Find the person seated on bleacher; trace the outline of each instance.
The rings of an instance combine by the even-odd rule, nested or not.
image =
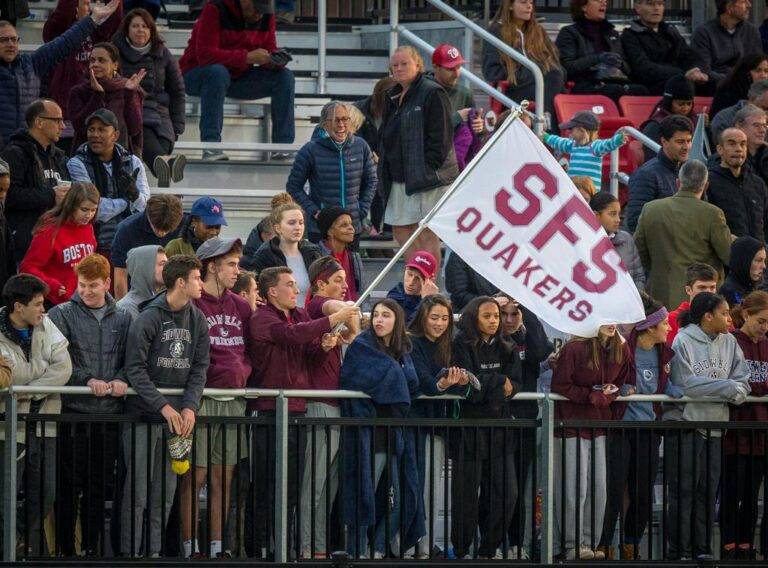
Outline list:
[[[178,235],[178,231],[184,216],[181,199],[174,195],[155,195],[149,198],[145,211],[133,214],[118,225],[111,247],[111,259],[114,270],[114,286],[115,296],[118,300],[125,296],[128,290],[127,257],[129,251],[136,247],[147,245],[155,245],[164,246]]]
[[[746,133],[736,128],[728,128],[721,133],[717,146],[717,153],[721,160],[709,163],[709,187],[707,191],[707,198],[710,203],[722,209],[731,233],[737,237],[749,236],[765,242],[768,235],[768,190],[760,177],[752,172],[746,163],[748,150]]]
[[[653,200],[671,196],[676,193],[678,171],[681,165],[688,160],[692,144],[693,130],[693,124],[687,117],[679,115],[670,115],[662,120],[660,127],[660,138],[661,148],[654,158],[645,163],[632,174],[629,181],[629,197],[627,209],[627,220],[629,231],[634,232],[644,205]]]
[[[570,9],[574,24],[563,27],[556,38],[556,44],[560,52],[560,60],[566,72],[569,81],[574,81],[573,94],[598,94],[607,96],[617,102],[620,97],[625,95],[638,96],[648,95],[647,89],[642,85],[632,83],[629,78],[630,68],[624,55],[620,38],[613,25],[606,20],[607,3],[597,2],[590,0],[571,0]]]
[[[701,59],[703,63],[702,71],[711,79],[718,82],[722,81],[730,70],[743,55],[762,52],[762,45],[760,35],[755,25],[749,21],[751,2],[742,0],[715,0],[717,11],[717,16],[694,30],[691,41],[691,46]]]
[[[208,240],[219,236],[222,225],[228,225],[224,215],[222,204],[214,198],[206,196],[198,199],[193,203],[190,214],[180,228],[180,236],[168,243],[165,247],[166,252],[169,257],[178,254],[184,254],[195,256],[199,247]]]
[[[175,142],[184,131],[186,116],[184,83],[178,63],[165,45],[149,12],[142,9],[136,9],[129,12],[123,20],[113,40],[120,54],[120,73],[127,79],[144,68],[147,72],[140,85],[144,92],[143,109],[143,159],[157,179],[159,187],[168,187],[171,180],[178,182],[183,179],[183,169],[187,159],[183,155],[171,156]]]
[[[307,214],[307,229],[310,241],[317,243],[326,236],[319,229],[316,221],[322,208],[333,206],[346,207],[352,214],[355,232],[359,234],[362,230],[362,221],[367,217],[377,186],[376,165],[370,149],[364,140],[356,136],[350,125],[350,104],[333,101],[324,105],[321,112],[320,123],[311,140],[299,150],[293,163],[286,185],[286,190]],[[309,182],[309,194],[303,188]]]
[[[687,117],[692,123],[695,129],[698,118],[694,111],[694,99],[695,89],[694,84],[681,74],[668,80],[665,86],[663,97],[650,116],[640,127],[642,133],[655,142],[660,144],[661,136],[661,123],[666,116],[679,115]],[[648,161],[656,157],[656,152],[647,146],[643,146],[644,156],[644,161]]]
[[[743,107],[736,115],[734,126],[744,132],[747,136],[748,161],[751,171],[758,176],[768,185],[768,147],[765,142],[768,129],[768,122],[766,118],[766,112],[754,105],[748,104]]]
[[[347,209],[336,206],[321,209],[317,219],[319,230],[323,237],[318,243],[322,256],[334,256],[346,273],[346,286],[344,296],[344,301],[356,301],[367,286],[362,260],[359,253],[351,248],[355,239],[355,235],[351,212]]]
[[[202,142],[220,142],[223,125],[223,109],[225,97],[251,100],[271,96],[272,143],[293,143],[295,134],[294,113],[294,91],[295,83],[293,73],[285,67],[290,58],[287,52],[278,50],[276,43],[273,1],[267,0],[222,0],[207,3],[194,26],[186,49],[179,62],[184,78],[187,94],[200,97],[200,134]],[[221,150],[203,150],[203,158],[213,160],[228,159]],[[287,154],[272,152],[272,159],[288,159]]]
[[[638,16],[621,34],[621,43],[630,65],[632,80],[647,87],[650,95],[660,95],[666,92],[665,85],[673,76],[684,75],[686,79],[695,83],[701,89],[706,89],[710,81],[708,75],[700,70],[703,64],[695,51],[690,48],[675,26],[664,21],[664,0],[634,0],[634,9]],[[702,90],[702,94],[709,94]]]
[[[89,71],[88,67],[91,51],[94,45],[101,42],[109,42],[120,24],[124,12],[122,2],[112,16],[99,26],[80,44],[78,49],[56,66],[48,77],[48,96],[59,104],[66,121],[59,146],[69,154],[72,147],[73,129],[69,117],[67,105],[70,91],[76,86],[84,82]],[[61,36],[89,14],[91,0],[57,0],[56,7],[48,16],[43,27],[43,41],[47,43]]]
[[[768,79],[768,56],[762,53],[745,54],[729,72],[724,80],[720,83],[713,99],[710,116],[714,117],[723,109],[734,105],[747,98],[749,88],[754,83]]]
[[[539,66],[544,76],[544,90],[545,110],[554,116],[553,97],[563,90],[564,75],[559,59],[557,50],[548,36],[546,31],[536,18],[534,3],[522,0],[502,0],[490,24],[489,31],[509,46],[525,55]],[[532,73],[527,69],[486,41],[483,45],[482,60],[482,70],[485,80],[490,82],[509,81],[505,95],[517,102],[524,100],[534,101],[535,95],[535,82]]]
[[[437,261],[430,252],[421,250],[413,253],[406,262],[403,281],[398,283],[388,292],[387,297],[398,303],[406,313],[406,323],[410,323],[418,310],[422,299],[430,295],[439,293],[439,289],[435,281],[437,274]]]
[[[94,3],[91,7],[91,16],[82,19],[59,38],[40,47],[32,53],[19,54],[20,39],[15,27],[6,21],[0,21],[0,102],[0,147],[7,142],[16,130],[24,127],[24,110],[40,95],[41,78],[46,77],[49,71],[71,54],[79,49],[83,41],[115,12],[121,0],[111,0],[110,4],[104,5]]]
[[[68,102],[69,114],[74,130],[72,153],[76,153],[87,138],[90,117],[98,110],[107,109],[112,112],[116,119],[118,135],[117,142],[131,153],[141,158],[143,145],[143,103],[144,93],[139,84],[146,75],[146,70],[142,69],[127,79],[119,75],[119,52],[112,43],[103,42],[93,46],[90,57],[90,73],[86,79],[70,91]]]
[[[727,128],[733,127],[735,123],[735,117],[738,111],[748,104],[754,105],[768,112],[768,80],[764,80],[753,83],[749,88],[746,100],[742,100],[735,104],[720,111],[713,119],[710,126],[710,139],[716,143],[719,138],[721,133]]]
[[[87,133],[87,142],[78,147],[75,156],[66,163],[73,182],[87,182],[95,185],[102,197],[96,218],[97,228],[98,251],[109,259],[113,238],[119,223],[134,213],[143,211],[150,196],[150,192],[143,163],[139,158],[117,143],[120,134],[118,120],[113,112],[105,108],[100,108],[91,114],[84,122]]]

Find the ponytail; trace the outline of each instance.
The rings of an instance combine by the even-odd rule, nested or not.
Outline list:
[[[702,292],[695,296],[688,310],[683,311],[678,315],[677,322],[681,328],[691,324],[700,325],[702,318],[708,313],[712,313],[722,304],[727,300],[721,295],[709,292]]]

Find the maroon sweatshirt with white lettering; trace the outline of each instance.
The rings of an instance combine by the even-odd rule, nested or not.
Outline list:
[[[249,351],[249,322],[251,315],[251,308],[246,300],[227,290],[218,299],[204,291],[200,299],[194,300],[194,305],[204,313],[207,322],[210,341],[210,362],[207,373],[206,388],[244,388],[251,373],[251,357]]]
[[[32,274],[43,280],[49,286],[49,292],[46,297],[52,304],[67,302],[77,288],[77,276],[73,269],[81,260],[95,251],[97,244],[92,224],[78,225],[71,221],[64,221],[59,228],[53,223],[43,224],[34,234],[30,245],[21,263],[19,272]],[[66,288],[63,294],[58,293],[61,287]]]

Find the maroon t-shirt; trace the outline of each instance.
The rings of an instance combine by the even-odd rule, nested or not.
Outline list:
[[[338,390],[341,364],[341,346],[337,346],[330,352],[324,364],[311,370],[310,375],[310,382],[311,388],[322,390]],[[323,313],[323,306],[330,298],[318,296],[314,296],[305,307],[306,312],[313,320],[326,317]],[[333,406],[339,406],[339,401],[335,399],[308,399],[307,402],[321,402]]]

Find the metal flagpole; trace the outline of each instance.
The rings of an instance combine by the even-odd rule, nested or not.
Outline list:
[[[523,100],[519,107],[512,111],[509,117],[502,126],[482,148],[479,152],[459,175],[442,197],[420,222],[416,230],[400,248],[385,267],[370,284],[355,303],[358,308],[394,266],[404,253],[416,240],[423,230],[427,228],[428,223],[442,207],[464,180],[474,169],[483,157],[510,126],[516,120],[528,109],[528,100]]]

